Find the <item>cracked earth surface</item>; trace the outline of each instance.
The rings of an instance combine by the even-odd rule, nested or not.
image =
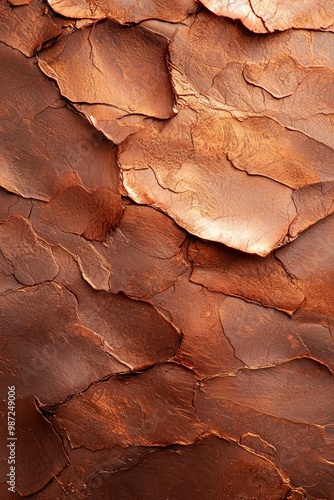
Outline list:
[[[0,497],[6,500],[25,498],[57,500],[88,498],[110,500],[334,500],[334,92],[334,9],[332,1],[242,0],[138,0],[3,0],[0,6],[0,342],[1,404]],[[14,492],[7,491],[7,386],[16,386],[17,479]]]

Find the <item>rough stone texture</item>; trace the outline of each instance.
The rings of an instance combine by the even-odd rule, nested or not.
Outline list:
[[[45,486],[55,475],[60,473],[68,463],[68,458],[64,449],[60,438],[53,428],[49,421],[41,414],[32,396],[16,400],[16,415],[17,452],[21,457],[30,455],[30,461],[19,460],[17,464],[17,472],[20,476],[20,482],[17,490],[21,496],[26,496],[39,490]],[[5,406],[1,401],[0,421],[2,440],[2,449],[8,442],[4,443],[7,432],[7,414]],[[6,463],[1,462],[0,468],[1,482],[6,482],[7,466],[7,460]],[[12,492],[10,495],[15,497]]]
[[[110,235],[105,244],[95,244],[96,249],[110,265],[110,285],[109,290],[114,293],[121,291],[129,296],[140,299],[146,299],[166,289],[174,283],[176,279],[186,271],[188,267],[182,246],[187,235],[175,225],[172,220],[161,213],[149,207],[133,205],[126,205],[121,220]]]
[[[38,239],[32,228],[28,221],[22,217],[14,216],[8,219],[0,220],[0,249],[4,258],[13,269],[13,276],[24,285],[33,285],[54,279],[60,270],[53,257],[51,249],[47,245],[43,245]]]
[[[314,217],[310,216],[311,207],[304,203],[296,202],[300,191],[314,184],[331,183],[333,179],[332,164],[333,158],[331,82],[333,70],[333,62],[330,49],[333,38],[333,33],[316,33],[310,37],[306,31],[283,32],[272,36],[251,35],[233,25],[229,20],[213,16],[206,12],[200,12],[188,26],[181,26],[170,43],[171,75],[178,98],[179,114],[165,123],[152,123],[131,136],[120,145],[119,162],[122,168],[125,192],[137,202],[157,205],[190,232],[203,238],[220,242],[246,252],[266,255],[326,215],[331,209],[331,195],[324,208],[317,209]]]
[[[0,365],[0,499],[203,500],[334,500],[334,294],[334,141],[333,137],[334,13],[332,2],[271,0],[196,1],[40,0],[4,0],[0,6]],[[9,488],[9,440],[16,443],[14,493]],[[15,385],[15,406],[7,391]]]
[[[295,277],[297,282],[305,297],[305,302],[302,303],[301,309],[310,313],[310,318],[315,319],[319,317],[333,317],[334,313],[334,298],[332,292],[334,273],[333,264],[334,256],[331,242],[334,229],[334,217],[332,214],[307,230],[289,245],[278,250],[276,255],[288,271]]]
[[[208,422],[208,427],[219,434],[238,440],[275,464],[284,477],[288,477],[296,487],[305,486],[312,498],[333,498],[333,468],[332,464],[333,428],[333,406],[321,403],[320,399],[332,398],[333,384],[333,376],[325,367],[309,360],[300,359],[273,368],[251,371],[243,371],[236,377],[213,378],[203,382],[195,403],[199,417]],[[300,460],[301,456],[307,454],[307,460]],[[313,401],[306,405],[305,401]]]
[[[39,0],[34,0],[30,2],[26,2],[19,7],[13,8],[13,2],[3,0],[0,5],[0,41],[20,51],[27,56],[33,56],[37,51],[41,49],[44,43],[60,35],[62,31],[60,19],[53,17],[43,1]]]
[[[203,238],[220,242],[241,250],[266,255],[283,239],[291,222],[296,214],[291,198],[292,192],[290,188],[262,176],[250,176],[246,173],[234,168],[222,150],[221,134],[213,129],[215,125],[220,126],[219,115],[216,111],[208,116],[206,111],[199,113],[190,108],[179,112],[177,116],[164,124],[156,123],[131,136],[121,144],[119,161],[123,171],[123,181],[126,192],[138,203],[156,205],[171,216],[179,224],[191,232]],[[213,141],[209,143],[204,138],[213,132]],[[252,218],[247,216],[252,209]],[[222,124],[225,116],[221,116]]]
[[[0,107],[2,119],[0,126],[1,134],[1,186],[7,190],[23,197],[48,201],[60,191],[74,185],[83,185],[87,190],[102,187],[114,189],[115,175],[113,170],[114,148],[111,144],[103,140],[103,136],[87,124],[87,122],[67,107],[54,84],[41,73],[33,59],[28,59],[18,52],[0,43],[0,54],[2,65],[0,80],[1,94],[3,98]]]
[[[204,5],[213,12],[221,16],[225,16],[235,19],[240,19],[247,28],[257,33],[263,33],[272,32],[278,30],[282,31],[291,28],[326,29],[332,30],[334,22],[334,6],[330,0],[314,0],[307,2],[290,2],[285,0],[201,0]]]
[[[294,312],[304,299],[304,295],[278,259],[272,253],[265,259],[255,255],[251,255],[236,251],[224,246],[196,240],[190,247],[190,256],[193,262],[193,270],[190,280],[200,284],[213,291],[233,295],[290,313]]]
[[[198,8],[197,3],[193,0],[158,0],[148,0],[144,2],[137,2],[134,0],[128,0],[125,2],[121,0],[101,0],[97,1],[89,0],[77,0],[75,3],[70,0],[48,0],[48,2],[53,9],[60,14],[68,17],[98,19],[110,18],[116,20],[121,24],[136,23],[146,19],[158,19],[173,22],[181,21]]]
[[[107,137],[117,143],[142,126],[145,115],[161,119],[171,117],[174,113],[174,96],[167,68],[167,42],[165,38],[140,27],[123,27],[111,21],[105,21],[79,30],[60,40],[49,49],[41,53],[39,60],[39,66],[45,74],[57,81],[62,94],[73,102],[78,104],[78,108],[94,126],[105,133]]]
[[[101,473],[96,479],[88,484],[87,497],[96,498],[104,498],[114,491],[118,492],[119,498],[124,499],[136,497],[141,499],[153,497],[152,492],[156,493],[156,498],[173,498],[177,500],[199,497],[204,500],[209,500],[213,498],[223,498],[229,500],[237,498],[256,498],[264,500],[269,497],[276,500],[282,499],[290,489],[271,464],[263,459],[249,452],[244,448],[236,443],[226,441],[215,436],[209,436],[197,442],[192,448],[156,451],[146,456],[131,469],[119,471],[114,474]],[[203,468],[204,464],[213,464]]]
[[[19,385],[20,396],[34,395],[43,403],[54,404],[63,401],[72,394],[86,388],[89,384],[113,373],[128,371],[127,367],[111,355],[104,339],[93,331],[79,324],[76,299],[67,289],[52,283],[45,283],[35,287],[24,288],[3,294],[0,301],[0,313],[2,318],[1,333],[3,356],[1,363],[4,372],[3,385]]]
[[[65,428],[71,444],[75,448],[81,445],[94,451],[105,447],[110,448],[118,444],[124,447],[131,445],[140,446],[166,446],[170,444],[191,444],[201,432],[204,427],[197,418],[194,408],[191,403],[193,399],[196,380],[191,372],[174,364],[161,364],[136,377],[113,378],[89,389],[85,393],[74,398],[67,404],[60,407],[56,416],[57,421]],[[81,414],[82,418],[78,426],[76,414]],[[156,402],[152,412],[152,400]]]
[[[172,287],[152,298],[152,303],[175,325],[183,332],[182,341],[175,359],[182,364],[191,368],[202,378],[212,375],[234,373],[244,365],[236,356],[234,350],[224,332],[219,310],[225,298],[223,294],[210,292],[204,288],[189,281],[190,272],[179,278]]]

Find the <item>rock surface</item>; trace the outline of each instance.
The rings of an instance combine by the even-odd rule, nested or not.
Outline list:
[[[4,0],[0,6],[0,340],[0,497],[4,499],[183,500],[334,500],[334,249],[334,93],[334,9],[331,1],[288,2],[284,0],[165,0],[125,1],[113,0]]]

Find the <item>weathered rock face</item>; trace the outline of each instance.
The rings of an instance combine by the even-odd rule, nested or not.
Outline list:
[[[247,28],[256,33],[265,33],[272,32],[276,30],[282,31],[292,28],[322,30],[326,30],[333,31],[334,17],[334,5],[328,0],[322,2],[319,0],[313,0],[309,2],[295,2],[291,3],[285,0],[204,0],[201,2],[209,9],[220,16],[225,16],[235,19],[239,19]]]
[[[0,7],[0,329],[1,417],[0,498],[139,500],[254,500],[334,500],[334,134],[334,28],[333,2],[288,2],[284,0],[158,1],[4,0]]]
[[[126,2],[119,0],[102,0],[98,1],[90,0],[77,0],[75,3],[70,0],[48,0],[49,5],[58,13],[63,16],[81,19],[95,19],[100,20],[106,18],[113,19],[122,24],[136,23],[148,19],[155,19],[172,22],[176,23],[182,21],[189,15],[197,10],[198,6],[195,0],[148,0],[144,2],[137,2],[134,0],[127,0]]]

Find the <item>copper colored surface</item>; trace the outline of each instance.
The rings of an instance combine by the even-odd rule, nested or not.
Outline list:
[[[236,251],[224,246],[198,240],[189,247],[189,256],[193,263],[193,269],[190,281],[201,284],[213,291],[225,293],[229,295],[233,295],[290,313],[293,313],[304,300],[304,296],[300,289],[287,271],[273,253],[264,259],[256,255],[251,255]]]
[[[334,134],[334,92],[334,11],[332,2],[271,0],[198,1],[38,0],[4,0],[0,6],[0,419],[0,499],[75,500],[334,500]],[[15,386],[15,492],[8,490],[9,465],[8,388]]]
[[[312,0],[308,2],[290,2],[286,0],[203,0],[202,3],[213,12],[219,15],[229,17],[233,19],[240,19],[247,28],[257,33],[273,32],[275,30],[285,30],[290,28],[311,29],[333,29],[334,19],[334,6],[330,0]]]
[[[147,455],[127,473],[121,470],[113,474],[107,472],[98,474],[87,486],[87,497],[93,498],[97,495],[102,498],[108,495],[110,491],[117,491],[119,499],[136,498],[153,498],[152,492],[158,492],[161,498],[197,498],[210,499],[214,494],[218,498],[222,498],[230,500],[237,498],[251,498],[255,497],[263,500],[269,498],[284,498],[289,490],[276,470],[269,462],[254,454],[250,453],[243,447],[232,441],[227,441],[216,436],[210,436],[196,442],[193,447],[159,450]],[[222,481],[222,477],[229,477],[229,483]],[[175,496],[175,484],[177,484],[177,493]],[[173,476],[173,483],[169,480]],[[213,464],[209,467],[204,465]]]
[[[75,3],[70,0],[48,0],[49,4],[55,11],[64,16],[78,18],[83,18],[100,19],[109,18],[117,20],[120,24],[137,23],[146,19],[159,19],[174,22],[181,21],[198,8],[197,3],[193,0],[148,0],[144,2],[138,2],[134,0],[128,0],[125,2],[121,0],[101,0],[97,1],[91,0],[77,0]]]
[[[21,480],[17,490],[21,496],[26,496],[41,489],[57,474],[68,464],[68,456],[63,448],[61,439],[47,419],[41,414],[34,398],[30,396],[26,398],[18,399],[16,404],[17,418],[17,451],[22,456],[30,455],[31,459],[29,462],[23,461],[17,465],[17,471],[21,478]],[[1,421],[1,432],[3,437],[6,433],[7,429],[7,422]],[[2,473],[5,473],[7,467],[2,462],[1,467]],[[2,402],[2,412],[4,406]]]
[[[138,114],[163,118],[168,118],[174,114],[173,105],[174,98],[167,68],[167,42],[164,38],[146,30],[140,27],[123,27],[111,21],[105,21],[98,24],[79,30],[61,39],[50,48],[42,53],[39,58],[39,65],[43,72],[57,81],[62,94],[74,102],[92,104],[103,104],[107,105],[105,121],[109,121],[108,106],[130,114]],[[81,110],[94,122],[94,109],[86,106]],[[137,78],[144,66],[143,78]]]
[[[60,19],[55,18],[49,10],[41,0],[35,0],[28,2],[18,3],[10,2],[3,0],[0,5],[0,40],[10,46],[22,52],[28,57],[33,55],[42,48],[43,44],[56,37],[61,33],[61,24]],[[15,8],[11,5],[22,6]]]

